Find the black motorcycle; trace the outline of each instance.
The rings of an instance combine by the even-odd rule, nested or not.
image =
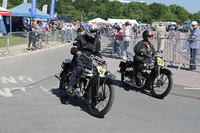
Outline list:
[[[166,97],[170,92],[172,88],[173,83],[172,72],[166,68],[163,66],[165,66],[165,62],[158,56],[154,58],[155,59],[150,61],[152,62],[147,62],[144,64],[144,68],[146,68],[141,72],[136,73],[134,62],[129,60],[125,62],[120,62],[119,68],[120,66],[121,80],[124,85],[125,85],[129,84],[137,88],[142,88],[150,91],[150,92],[153,97],[161,99],[162,98]]]
[[[61,98],[62,97],[66,97],[68,96],[80,99],[85,101],[88,108],[90,114],[96,117],[103,117],[111,108],[113,104],[115,95],[113,83],[113,80],[115,80],[115,76],[109,71],[106,68],[107,66],[105,61],[101,58],[97,56],[92,55],[90,56],[86,56],[88,55],[82,53],[81,56],[83,56],[90,60],[91,60],[95,67],[90,70],[83,64],[82,71],[79,77],[77,77],[77,83],[73,88],[73,93],[71,94],[66,94],[66,89],[68,86],[69,78],[72,71],[71,63],[71,59],[67,59],[61,64],[62,69],[59,77],[55,76],[60,80],[59,90]]]

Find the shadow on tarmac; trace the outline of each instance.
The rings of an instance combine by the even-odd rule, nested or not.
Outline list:
[[[51,90],[52,94],[56,95],[60,100],[61,104],[67,105],[71,105],[75,107],[80,107],[81,109],[81,111],[83,111],[87,113],[88,114],[90,114],[88,110],[87,106],[84,100],[81,100],[77,98],[75,98],[68,96],[66,98],[60,97],[59,88],[52,88]],[[103,116],[101,117],[97,117],[95,118],[100,118],[100,119],[105,117]]]
[[[51,90],[52,94],[56,95],[60,100],[60,103],[65,105],[69,105],[69,104],[73,106],[78,107],[79,106],[80,107],[82,111],[84,111],[88,113],[87,108],[85,102],[85,101],[79,99],[73,98],[68,96],[65,98],[60,97],[59,88],[52,88]]]
[[[130,91],[139,92],[145,95],[150,96],[152,97],[151,93],[146,89],[142,88],[138,88],[130,85],[129,84],[125,84],[123,85],[121,81],[122,80],[115,80],[114,82],[114,86],[115,85],[121,88],[122,88],[126,91]]]

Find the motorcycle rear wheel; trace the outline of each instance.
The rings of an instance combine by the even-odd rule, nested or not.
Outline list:
[[[99,92],[98,98],[97,96],[96,98],[93,90],[94,90],[96,89],[92,89],[92,92],[90,95],[91,97],[91,102],[88,106],[89,112],[90,114],[96,117],[104,117],[104,115],[108,113],[108,112],[111,108],[113,104],[115,95],[114,86],[111,84],[107,82],[105,82],[101,87],[100,85]]]

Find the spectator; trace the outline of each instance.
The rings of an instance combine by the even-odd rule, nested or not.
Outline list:
[[[138,29],[137,24],[134,24],[133,29],[134,35],[134,39],[137,38]]]
[[[46,46],[50,40],[51,35],[52,31],[51,29],[52,23],[53,22],[49,22],[43,29],[45,31],[43,35],[45,35],[45,38]]]
[[[164,40],[165,42],[164,38],[166,37],[166,32],[167,34],[166,30],[165,26],[164,26],[162,21],[158,24],[160,25],[156,27],[156,32],[155,37],[157,37],[157,51],[161,53],[163,53],[164,49]]]
[[[76,22],[73,22],[72,29],[73,27],[73,33],[72,31],[73,35],[73,40],[76,36],[77,31],[76,33],[77,29],[78,31],[78,27],[76,23]]]
[[[187,70],[196,70],[196,59],[197,51],[199,48],[200,40],[199,42],[200,38],[200,31],[198,27],[198,23],[195,21],[193,21],[191,25],[192,25],[192,31],[188,39],[191,39],[189,40],[190,48],[190,55],[191,53],[190,58],[190,67],[188,68],[185,69]]]
[[[121,25],[118,25],[117,28],[117,32],[116,36],[117,34],[117,39],[119,44],[119,48],[118,53],[121,59],[122,57],[123,59],[124,50],[123,37],[123,30]]]
[[[32,20],[32,25],[30,25],[30,29],[31,29],[29,33],[30,35],[30,41],[28,42],[30,42],[28,47],[29,51],[30,49],[35,50],[36,48],[36,44],[35,46],[36,42],[36,33],[37,31],[35,27],[36,27],[37,23],[36,24],[35,20]],[[32,43],[32,47],[30,48],[31,43]]]
[[[41,21],[38,21],[38,23],[35,28],[36,28],[37,32],[36,39],[37,37],[37,42],[36,46],[37,48],[41,48],[42,46],[43,35],[42,30],[41,28],[43,24],[42,23]]]
[[[71,24],[67,23],[66,28],[67,32],[66,33],[66,40],[69,42],[73,40],[72,37],[72,28]],[[68,35],[69,37],[67,40]]]
[[[117,35],[116,37],[117,31],[117,25],[116,27],[114,24],[113,29],[111,33],[112,41],[113,48],[113,52],[114,56],[117,56],[118,50]]]
[[[127,56],[129,55],[133,57],[133,55],[128,49],[128,48],[130,44],[131,38],[130,39],[131,36],[129,31],[127,27],[125,26],[127,25],[123,25],[124,33],[124,51],[126,52],[126,56],[123,57],[124,60],[127,60]]]
[[[61,43],[64,43],[66,40],[66,23],[62,22],[61,25],[62,25],[61,36]]]
[[[85,24],[81,23],[79,28],[78,28],[76,32],[78,33],[76,34],[83,32],[84,30],[84,25]]]
[[[129,31],[130,35],[132,34],[132,28],[128,20],[126,23],[125,21],[125,25]]]

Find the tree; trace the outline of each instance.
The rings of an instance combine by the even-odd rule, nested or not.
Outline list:
[[[200,22],[200,11],[198,11],[198,12],[193,14],[193,20],[195,20],[199,22]]]
[[[170,7],[169,9],[166,5],[158,3],[154,3],[150,5],[149,6],[149,7],[152,19],[158,21],[160,20],[165,21],[170,21],[174,19],[174,16],[170,9]]]
[[[110,1],[109,4],[108,2],[106,6],[107,10],[107,17],[110,18],[121,18],[123,16],[123,12],[121,3],[117,1]]]
[[[145,3],[135,2],[130,2],[128,5],[127,11],[128,10],[127,12],[125,9],[125,13],[126,11],[128,16],[127,17],[131,19],[136,19],[137,21],[148,22],[149,22],[150,18],[150,11],[148,7]]]
[[[179,23],[189,20],[190,14],[190,13],[183,8],[184,7],[178,6],[174,4],[175,5],[170,5],[169,7],[171,11],[174,15],[175,16],[175,20]]]

